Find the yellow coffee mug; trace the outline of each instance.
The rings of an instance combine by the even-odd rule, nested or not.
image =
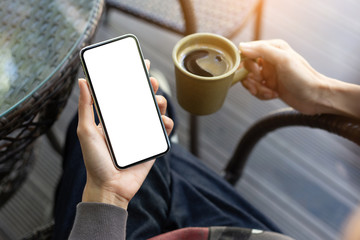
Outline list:
[[[182,38],[175,46],[173,50],[172,56],[175,67],[176,85],[177,98],[180,105],[188,112],[195,115],[205,115],[213,113],[220,109],[224,102],[229,88],[237,82],[245,78],[248,72],[244,67],[240,68],[241,57],[238,49],[231,41],[219,35],[208,33],[195,33]],[[222,52],[230,66],[227,71],[220,75],[211,77],[204,77],[187,71],[183,64],[184,58],[190,52],[199,49],[205,49],[203,48],[212,49],[218,52]]]

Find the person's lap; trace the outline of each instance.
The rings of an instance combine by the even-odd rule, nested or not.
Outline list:
[[[235,226],[275,231],[279,231],[276,227],[239,195],[236,190],[219,176],[213,172],[187,151],[177,144],[173,144],[170,152],[165,156],[157,160],[140,190],[131,201],[128,208],[127,239],[145,239],[169,231],[185,227]],[[66,239],[71,229],[75,215],[77,204],[81,201],[82,193],[86,180],[86,171],[84,166],[79,142],[76,135],[77,117],[75,117],[69,126],[67,135],[63,166],[63,175],[58,187],[54,211],[55,221],[54,239]]]

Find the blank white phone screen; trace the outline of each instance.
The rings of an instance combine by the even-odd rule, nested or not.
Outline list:
[[[92,48],[84,51],[83,57],[93,91],[108,138],[108,142],[113,152],[113,159],[120,168],[142,161],[166,152],[169,148],[167,137],[157,110],[156,104],[152,94],[142,58],[138,47],[136,41],[133,37],[125,37],[125,38]]]

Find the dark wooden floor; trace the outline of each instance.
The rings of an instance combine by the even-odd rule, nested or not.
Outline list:
[[[360,196],[360,166],[359,161],[360,151],[358,147],[344,140],[321,131],[302,128],[292,128],[279,131],[266,137],[255,150],[243,178],[237,188],[246,198],[272,219],[288,234],[298,239],[338,239],[345,219],[359,202]],[[355,83],[360,83],[360,59],[360,18],[358,14],[360,10],[360,3],[354,0],[326,0],[319,1],[301,0],[268,0],[265,5],[263,39],[282,38],[307,59],[314,68],[328,76]],[[239,85],[235,85],[230,91],[224,107],[218,112],[212,115],[199,118],[200,130],[200,157],[213,170],[220,173],[223,167],[244,131],[259,118],[286,105],[277,100],[265,102],[255,99]],[[17,239],[51,219],[52,196],[60,170],[61,158],[48,147],[46,139],[42,137],[36,145],[38,160],[28,181],[17,195],[0,212],[0,239]],[[180,37],[121,14],[112,12],[108,26],[101,25],[95,41],[99,41],[126,33],[134,33],[140,39],[145,57],[151,59],[152,67],[161,71],[169,81],[178,116],[178,133],[180,144],[187,146],[189,142],[188,129],[188,116],[176,103],[173,68],[171,58],[171,50]],[[67,107],[54,129],[62,139],[67,123],[76,110],[77,97],[76,87]],[[237,44],[251,39],[251,25],[232,40]]]

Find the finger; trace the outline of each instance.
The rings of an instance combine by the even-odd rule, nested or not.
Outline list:
[[[270,63],[267,61],[263,61],[263,66],[261,74],[263,79],[266,81],[264,83],[262,82],[266,87],[273,90],[277,90],[278,88],[277,79],[277,75],[275,67]]]
[[[170,118],[164,115],[162,115],[162,119],[167,133],[169,136],[172,130],[173,130],[174,124],[173,120]]]
[[[254,96],[258,95],[257,94],[257,90],[256,86],[252,83],[251,84],[251,80],[248,78],[245,79],[241,82],[242,84],[250,93],[251,94]]]
[[[153,78],[155,77],[150,77],[150,81],[155,94],[156,94],[159,88],[159,84],[157,80],[158,79]]]
[[[145,64],[148,71],[150,70],[150,64],[151,66],[150,60],[146,59],[144,60],[145,62]]]
[[[247,58],[244,62],[244,67],[250,72],[258,72],[262,69],[261,68],[258,63],[248,59]]]
[[[79,121],[79,126],[85,126],[89,124],[93,124],[94,122],[93,102],[92,99],[88,85],[85,79],[79,79],[78,82],[80,90],[79,101],[78,107]]]
[[[244,67],[249,71],[249,75],[253,77],[252,78],[260,82],[263,80],[262,73],[261,74],[262,67],[257,63],[248,59],[244,61]]]
[[[254,80],[250,78],[247,78],[247,79],[243,81],[243,86],[253,95],[259,99],[264,100],[268,100],[273,99],[278,97],[278,96],[277,92],[273,91],[274,90],[268,88],[257,81]]]
[[[286,49],[287,48],[283,46],[286,44],[282,41],[278,40],[271,41],[259,40],[261,41],[257,41],[242,43],[240,43],[239,46],[241,53],[242,54],[246,57],[252,59],[263,58],[271,62],[276,62],[281,58],[282,58],[284,53],[282,49]]]
[[[167,102],[166,98],[160,95],[156,95],[155,97],[156,97],[157,104],[158,104],[161,115],[165,115],[167,107]]]
[[[264,85],[259,85],[258,88],[258,93],[256,97],[262,100],[269,100],[273,99],[278,98],[278,94],[274,91],[270,89],[263,86]]]

